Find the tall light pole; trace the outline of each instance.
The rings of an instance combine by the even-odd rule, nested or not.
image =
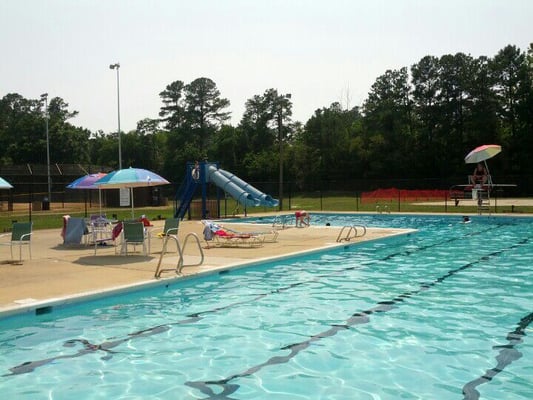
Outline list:
[[[283,99],[291,99],[291,94],[285,94],[282,99],[279,105],[278,114],[278,131],[279,153],[279,210],[282,211],[283,209]]]
[[[120,115],[120,99],[119,78],[119,71],[120,65],[117,61],[117,63],[109,65],[110,70],[111,69],[116,69],[117,89],[117,107],[118,129],[118,142],[119,162],[119,169],[122,169],[122,161],[121,140]]]
[[[49,118],[47,98],[48,98],[48,93],[41,94],[41,100],[44,101],[45,107],[45,120],[46,142],[47,166],[47,182],[48,196],[48,200],[51,204],[52,199],[51,192],[51,184],[50,161],[50,157],[49,134]]]

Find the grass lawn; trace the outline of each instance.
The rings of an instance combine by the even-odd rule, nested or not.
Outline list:
[[[462,201],[459,207],[450,199],[446,204],[442,201],[432,202],[422,202],[404,201],[399,203],[397,199],[383,200],[361,204],[360,198],[345,196],[294,196],[283,200],[283,213],[304,209],[313,212],[324,211],[382,213],[414,212],[431,213],[444,213],[472,215],[477,214],[477,207],[473,201]],[[52,204],[50,211],[31,211],[31,219],[34,225],[34,229],[62,228],[62,216],[67,214],[73,217],[85,217],[85,205],[81,203],[69,204]],[[9,231],[13,221],[28,221],[30,217],[28,204],[16,204],[13,211],[0,211],[0,233]],[[139,217],[144,214],[151,220],[168,218],[173,216],[173,205],[162,207],[153,207],[135,208],[135,216]],[[510,205],[506,202],[500,201],[502,205],[492,206],[490,211],[495,214],[508,213],[522,214],[527,213],[533,213],[533,200],[527,204]],[[221,217],[243,216],[245,209],[241,206],[237,207],[236,202],[232,199],[220,201]],[[119,220],[131,218],[131,208],[125,207],[121,208],[104,208],[103,212],[109,217],[115,217]],[[270,212],[279,212],[278,210],[264,207],[246,209],[247,214],[252,214]],[[99,213],[98,207],[92,207],[87,210],[88,215]],[[192,219],[200,219],[200,215],[193,215]]]

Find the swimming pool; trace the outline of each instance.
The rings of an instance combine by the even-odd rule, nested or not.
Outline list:
[[[336,250],[274,262],[134,293],[63,308],[47,315],[10,317],[0,321],[0,385],[5,398],[162,399],[200,398],[235,399],[530,399],[533,394],[532,370],[533,344],[531,339],[533,312],[532,232],[530,219],[476,217],[471,224],[460,224],[458,217],[391,215],[360,216],[323,214],[313,216],[313,224],[387,226],[420,229],[416,234],[348,246]]]

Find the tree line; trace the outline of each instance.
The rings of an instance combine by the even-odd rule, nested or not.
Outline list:
[[[463,53],[424,57],[412,66],[386,71],[376,79],[363,103],[350,109],[336,102],[319,109],[305,123],[292,120],[292,99],[271,87],[247,100],[242,118],[236,127],[228,123],[230,102],[224,98],[212,80],[203,76],[188,83],[177,80],[169,84],[160,92],[161,106],[158,118],[145,118],[137,123],[136,129],[121,134],[123,165],[152,169],[177,184],[183,178],[186,162],[206,159],[220,162],[222,167],[249,181],[278,181],[280,146],[282,146],[285,178],[303,189],[321,181],[407,178],[416,179],[464,176],[472,169],[463,163],[466,153],[480,144],[501,144],[505,151],[492,162],[500,175],[528,175],[533,146],[533,44],[524,52],[510,44],[491,57],[481,56],[476,58]],[[93,132],[68,121],[77,115],[61,97],[52,98],[46,111],[42,99],[27,99],[17,93],[9,93],[0,100],[0,144],[3,150],[0,165],[15,165],[29,163],[46,163],[46,138],[42,130],[48,116],[51,162],[117,166],[118,141],[116,132]]]

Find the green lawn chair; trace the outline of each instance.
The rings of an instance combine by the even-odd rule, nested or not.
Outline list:
[[[167,218],[165,221],[164,226],[163,228],[157,229],[152,231],[152,235],[155,236],[163,238],[163,237],[168,235],[172,235],[176,236],[178,234],[179,226],[179,222],[180,222],[179,218]]]
[[[137,245],[143,245],[143,254],[147,256],[147,236],[145,233],[145,228],[142,222],[137,222],[125,221],[123,225],[121,253],[127,255],[128,253],[128,245],[134,245],[134,252]]]
[[[6,243],[0,243],[2,245],[9,245],[11,252],[11,257],[13,260],[13,246],[19,246],[19,261],[22,261],[22,245],[28,245],[30,260],[31,258],[31,244],[32,226],[32,222],[15,222],[12,226],[12,230],[10,234],[2,235],[0,237],[10,236],[10,241]]]

